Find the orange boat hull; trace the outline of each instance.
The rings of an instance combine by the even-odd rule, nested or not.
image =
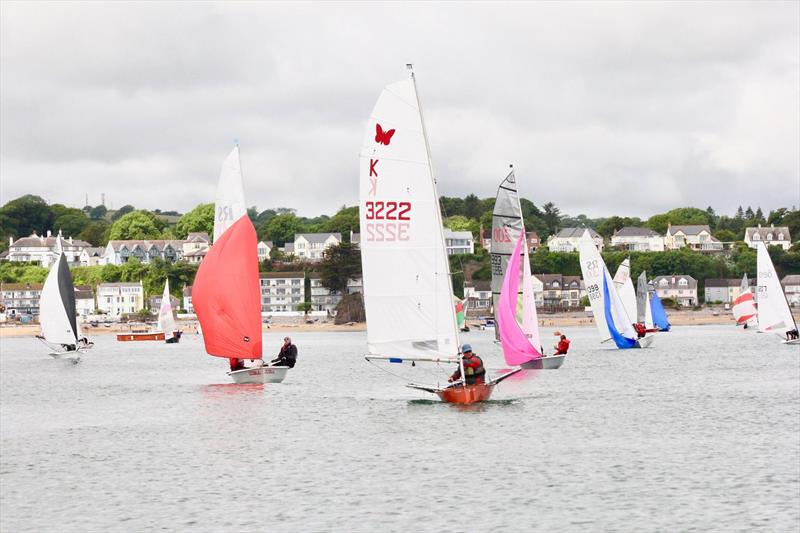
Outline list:
[[[117,334],[117,341],[165,341],[165,334],[162,332],[154,332],[152,333],[133,333]]]
[[[470,404],[488,400],[493,392],[494,384],[476,384],[465,386],[457,386],[438,391],[436,393],[442,401],[447,403],[462,404]]]

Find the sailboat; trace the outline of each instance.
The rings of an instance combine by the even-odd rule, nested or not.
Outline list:
[[[470,330],[469,326],[466,323],[466,306],[467,300],[465,299],[463,300],[454,295],[453,298],[455,309],[457,324],[457,326],[461,332],[469,332]]]
[[[774,333],[784,338],[784,344],[800,344],[800,339],[787,339],[786,334],[793,331],[797,334],[798,328],[790,308],[765,244],[761,242],[757,242],[757,279],[758,301],[758,331]]]
[[[49,272],[43,287],[40,300],[40,316],[41,334],[36,336],[41,341],[52,351],[48,354],[57,359],[69,359],[77,363],[80,359],[80,355],[93,346],[82,334],[77,317],[75,298],[75,290],[65,255],[59,237],[56,244],[58,256]]]
[[[520,202],[516,184],[516,178],[513,168],[498,187],[492,218],[491,254],[492,276],[491,284],[495,322],[499,325],[495,329],[496,339],[501,343],[507,365],[520,365],[524,368],[534,368],[557,369],[563,364],[566,355],[556,355],[546,356],[540,352],[541,343],[531,275],[529,254]],[[527,342],[536,354],[528,358],[516,355],[521,348],[514,342],[503,339],[503,332],[515,339],[519,328]],[[506,325],[500,324],[500,312],[506,313],[508,305],[514,305],[514,325],[506,314]],[[514,288],[516,296],[506,294],[506,305],[500,303],[506,286]],[[508,282],[509,276],[516,277],[516,281]],[[508,267],[513,262],[515,266]]]
[[[158,328],[164,333],[166,343],[179,343],[182,333],[177,329],[170,300],[169,283],[166,279],[158,317]]]
[[[617,270],[613,279],[615,287],[625,309],[627,316],[633,321],[638,322],[638,308],[636,292],[633,285],[630,273],[630,259],[626,258],[620,265]]]
[[[649,290],[646,272],[643,270],[637,280],[636,296],[637,308],[637,322],[644,324],[647,332],[654,332],[659,330],[655,326],[653,319],[652,308],[649,296]]]
[[[652,342],[653,336],[638,338],[613,281],[599,252],[591,239],[587,230],[581,239],[579,245],[580,264],[587,293],[593,312],[595,323],[603,343],[612,339],[618,349],[643,348],[648,347]]]
[[[733,316],[736,321],[737,325],[742,325],[746,328],[758,325],[758,312],[755,303],[754,296],[750,288],[747,274],[744,274],[740,288],[740,293],[734,301],[731,310]]]
[[[416,365],[423,364],[457,365],[464,372],[452,294],[452,287],[436,184],[432,171],[430,153],[413,71],[409,79],[388,85],[383,90],[372,112],[360,154],[360,222],[362,230],[361,251],[367,331],[368,361]],[[410,384],[406,386],[435,394],[445,402],[468,404],[489,399],[496,384],[514,373],[516,369],[493,380],[469,385],[463,380],[449,386]]]
[[[202,327],[205,349],[209,355],[223,358],[255,361],[258,365],[228,372],[235,383],[262,383],[283,381],[289,367],[265,366],[262,359],[261,297],[259,278],[256,231],[246,212],[239,155],[238,144],[223,163],[215,206],[214,243],[198,270],[192,292],[194,310]]]
[[[670,330],[671,326],[669,322],[667,314],[655,289],[651,298],[650,303],[654,326],[661,332],[667,332]]]

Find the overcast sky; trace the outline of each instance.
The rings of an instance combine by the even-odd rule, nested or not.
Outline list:
[[[222,160],[239,138],[248,204],[260,207],[294,206],[301,215],[332,214],[343,204],[357,204],[359,150],[365,124],[382,87],[406,76],[405,63],[414,62],[441,194],[493,196],[510,162],[515,164],[522,194],[540,205],[551,200],[568,214],[648,216],[678,206],[714,206],[719,214],[732,213],[739,204],[773,208],[800,204],[800,2],[664,3],[407,4],[127,3],[1,3],[0,50],[0,202],[29,192],[68,205],[98,204],[104,191],[107,205],[183,211],[212,200]]]

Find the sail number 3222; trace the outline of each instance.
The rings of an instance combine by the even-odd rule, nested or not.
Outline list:
[[[368,220],[410,220],[410,214],[411,206],[410,202],[380,201],[367,201],[365,205],[365,218]]]

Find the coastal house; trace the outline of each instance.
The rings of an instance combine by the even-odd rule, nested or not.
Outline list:
[[[60,237],[62,250],[70,266],[80,265],[80,255],[84,248],[91,246],[88,242],[71,238],[64,238],[60,231],[57,236],[53,236],[50,230],[45,236],[39,236],[34,231],[32,235],[15,240],[9,237],[9,249],[5,260],[12,262],[27,262],[40,263],[42,267],[49,268],[57,259],[56,242]]]
[[[492,293],[489,281],[477,280],[464,283],[464,297],[467,301],[467,313],[475,315],[486,315],[492,313]]]
[[[138,259],[141,263],[148,264],[158,258],[171,264],[181,260],[184,254],[184,241],[180,240],[110,240],[106,246],[102,264],[122,265],[132,259]]]
[[[530,253],[534,252],[541,247],[541,241],[538,232],[535,231],[531,232],[526,232],[526,240],[528,247]]]
[[[330,291],[327,287],[323,286],[321,279],[321,274],[316,272],[311,272],[308,276],[310,280],[310,301],[313,311],[324,311],[331,315],[335,314],[335,310],[342,297],[341,293]]]
[[[751,248],[756,248],[758,242],[762,242],[768,246],[780,246],[785,250],[789,250],[792,244],[788,227],[784,226],[777,226],[772,225],[768,227],[762,227],[760,223],[757,227],[748,227],[745,231],[744,242]]]
[[[288,255],[292,254],[300,259],[314,262],[319,261],[323,258],[324,251],[332,246],[336,246],[342,242],[342,238],[341,233],[304,233],[295,235],[291,252],[287,244],[284,252]]]
[[[39,305],[43,283],[0,283],[0,303],[4,307],[6,316],[25,315],[39,315]]]
[[[697,280],[690,276],[686,275],[674,275],[670,276],[658,276],[651,282],[660,299],[673,298],[680,306],[693,306],[698,305],[698,293],[697,289],[698,285]]]
[[[103,313],[110,316],[118,317],[122,315],[135,313],[144,308],[144,289],[141,281],[137,282],[124,282],[102,283],[97,286],[97,308]]]
[[[81,266],[94,266],[102,264],[105,251],[105,247],[85,247],[82,251],[79,257],[79,262]]]
[[[611,247],[619,247],[627,251],[660,252],[664,251],[664,237],[656,232],[648,228],[636,227],[623,227],[615,232],[611,238]]]
[[[687,247],[697,251],[708,252],[716,252],[724,250],[721,242],[711,235],[710,227],[707,225],[678,225],[674,226],[669,223],[664,241],[664,245],[667,250],[675,250]]]
[[[147,299],[148,305],[148,309],[153,313],[158,313],[160,309],[163,298],[163,294],[159,292],[159,294],[151,296]],[[173,310],[178,309],[181,303],[179,299],[171,295],[170,296],[170,305]]]
[[[576,252],[579,248],[579,244],[584,232],[588,230],[591,238],[598,250],[602,252],[604,245],[603,238],[597,232],[590,228],[564,228],[556,234],[549,237],[547,241],[548,250],[555,252]]]
[[[269,259],[271,252],[274,247],[273,241],[260,241],[257,246],[257,251],[259,263]]]
[[[443,228],[443,232],[445,243],[445,247],[448,255],[453,255],[474,254],[474,239],[472,233],[469,231],[453,231],[448,228]]]
[[[276,313],[299,312],[298,306],[304,302],[305,273],[301,272],[263,272],[259,274],[260,280],[262,309],[262,313]]]
[[[347,284],[347,294],[363,293],[363,279],[364,278],[360,277],[356,279],[348,279]]]
[[[84,317],[95,314],[96,307],[94,291],[90,285],[79,285],[75,287],[75,294],[76,312],[78,316]]]
[[[781,282],[787,301],[791,307],[796,307],[800,306],[800,275],[786,275],[781,281]]]
[[[184,286],[182,293],[183,298],[183,302],[182,309],[187,313],[193,314],[194,310],[192,302],[192,286]]]
[[[534,302],[537,308],[543,307],[544,301],[544,284],[542,280],[535,275],[531,276],[532,283],[532,287],[534,295]]]
[[[586,293],[583,282],[579,276],[567,276],[559,274],[536,274],[535,276],[542,284],[542,301],[541,306],[546,309],[551,308],[579,307],[581,298],[586,295]]]
[[[705,303],[717,302],[728,303],[732,303],[741,295],[741,279],[711,278],[705,280],[704,299]],[[755,278],[749,278],[748,280],[751,290],[755,298],[757,290],[755,290],[756,282]]]

